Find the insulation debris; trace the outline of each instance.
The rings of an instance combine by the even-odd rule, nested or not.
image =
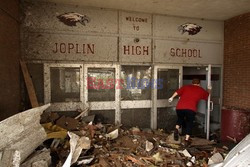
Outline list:
[[[91,166],[95,167],[100,166],[146,166],[207,166],[210,158],[215,154],[220,151],[222,155],[226,154],[228,150],[216,147],[216,143],[200,138],[192,138],[192,143],[190,147],[186,148],[181,144],[181,140],[177,142],[172,142],[171,138],[174,135],[166,133],[162,130],[141,129],[138,127],[126,128],[121,125],[103,124],[101,121],[95,122],[95,115],[87,116],[77,117],[77,122],[74,121],[74,127],[65,126],[65,122],[70,119],[62,116],[51,122],[43,125],[46,130],[48,136],[54,136],[47,139],[47,147],[50,147],[52,158],[52,166],[61,166],[65,167],[76,166]],[[51,135],[56,132],[60,132],[60,135]],[[58,120],[63,120],[59,125]],[[76,116],[71,118],[76,120]],[[48,120],[52,120],[50,117]]]
[[[119,167],[126,166],[130,167],[143,166],[168,166],[173,167],[196,166],[208,166],[208,164],[212,164],[222,162],[229,150],[226,146],[218,147],[215,142],[200,138],[192,138],[192,144],[186,149],[181,143],[184,137],[180,137],[181,140],[177,142],[172,142],[173,135],[166,133],[162,130],[141,129],[138,127],[127,128],[120,125],[105,124],[95,119],[96,115],[84,116],[82,111],[77,117],[75,116],[70,117],[68,116],[45,112],[42,116],[42,123],[43,131],[47,133],[47,137],[39,139],[44,142],[35,148],[33,146],[33,154],[26,155],[26,159],[16,163],[21,163],[21,167],[26,166],[34,166],[45,167],[49,166],[56,167],[75,167],[90,166],[94,167],[103,166],[115,166]],[[41,131],[37,129],[39,133]]]

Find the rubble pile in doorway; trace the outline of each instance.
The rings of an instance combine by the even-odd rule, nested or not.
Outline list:
[[[209,163],[214,163],[218,161],[223,161],[223,158],[227,150],[220,148],[216,148],[215,143],[201,138],[193,138],[193,143],[189,148],[185,148],[176,142],[173,142],[171,135],[167,134],[162,130],[141,129],[137,127],[127,129],[122,127],[121,125],[116,126],[111,124],[104,124],[101,122],[95,121],[95,115],[84,117],[78,117],[78,119],[62,116],[61,117],[55,113],[51,113],[47,116],[48,123],[43,124],[50,140],[51,141],[44,144],[51,149],[52,161],[52,166],[97,166],[95,167],[104,166],[132,166],[171,166],[175,167],[182,166],[205,166]]]
[[[167,134],[162,130],[140,129],[139,127],[125,128],[120,125],[105,124],[97,119],[95,115],[83,116],[86,111],[83,111],[76,117],[61,116],[56,113],[50,112],[46,112],[42,115],[41,124],[44,128],[47,135],[46,139],[40,139],[44,142],[38,146],[28,158],[25,153],[25,160],[19,158],[16,164],[20,163],[20,167],[56,167],[85,166],[102,167],[115,166],[119,167],[140,166],[167,166],[171,167],[198,166],[207,166],[210,164],[222,162],[228,152],[227,147],[217,147],[216,143],[200,138],[193,138],[193,141],[190,147],[186,148],[171,140],[171,134]],[[22,151],[17,148],[11,148],[12,154],[8,153],[9,156],[7,164],[13,164],[13,159],[17,157],[15,151],[16,150],[21,152],[21,158],[22,156]],[[2,153],[0,156],[0,163],[3,163],[5,152],[9,150],[7,147],[1,147]],[[28,148],[30,144],[26,143],[26,147]],[[11,131],[9,134],[4,134],[11,136]],[[5,165],[5,167],[8,167],[12,165]],[[37,143],[38,138],[37,141],[31,141]]]

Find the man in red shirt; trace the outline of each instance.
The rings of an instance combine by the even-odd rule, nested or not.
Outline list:
[[[211,91],[211,87],[208,88],[208,91],[204,90],[200,85],[200,80],[198,79],[193,79],[191,85],[186,85],[177,90],[169,99],[169,102],[172,102],[174,98],[178,95],[180,98],[177,104],[176,109],[177,116],[178,118],[175,131],[174,132],[174,139],[177,140],[179,139],[179,130],[185,123],[186,127],[186,134],[184,144],[186,146],[190,144],[190,136],[192,132],[193,124],[194,119],[195,121],[195,117],[197,110],[197,105],[200,100],[207,100],[209,95]]]

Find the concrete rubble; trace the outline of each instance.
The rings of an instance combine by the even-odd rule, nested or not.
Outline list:
[[[19,161],[21,161],[20,152],[16,150],[12,150],[4,149],[6,150],[2,150],[0,153],[0,166],[3,167],[19,167],[21,162]]]
[[[228,153],[224,159],[223,161],[220,157],[221,156],[217,157],[216,155],[216,160],[217,162],[210,166],[213,167],[230,167],[234,166],[241,167],[245,167],[250,165],[250,157],[249,159],[250,151],[250,134],[249,134],[241,141]]]
[[[44,148],[44,149],[37,151],[36,151],[32,154],[30,155],[28,159],[26,159],[24,163],[21,164],[21,167],[35,167],[33,166],[42,167],[49,166],[51,163],[50,149],[48,149]]]
[[[200,166],[204,167],[209,165],[213,165],[217,163],[222,163],[229,151],[228,147],[221,145],[220,147],[217,143],[201,138],[192,137],[192,143],[188,148],[181,145],[181,141],[175,142],[171,140],[172,134],[169,134],[160,129],[156,130],[146,129],[142,129],[138,127],[127,128],[120,125],[105,124],[99,121],[95,121],[95,115],[72,117],[57,114],[56,112],[44,112],[41,117],[41,124],[39,123],[41,114],[49,105],[40,107],[28,111],[26,116],[24,111],[21,116],[18,114],[11,119],[0,122],[1,135],[0,152],[0,163],[9,164],[5,167],[13,166],[18,167],[51,167],[90,166],[96,167],[103,166],[115,166],[119,167],[128,166],[166,166],[173,167],[196,166]],[[2,136],[6,137],[3,140]]]
[[[41,126],[40,121],[40,116],[43,112],[45,110],[51,105],[49,104],[43,106],[34,108],[31,109],[20,113],[6,119],[0,122],[0,150],[15,150],[19,152],[20,156],[20,163],[21,163],[40,145],[45,141],[47,135],[43,127]],[[14,158],[17,154],[13,154]],[[1,163],[3,163],[2,160]],[[9,166],[4,166],[7,167]]]

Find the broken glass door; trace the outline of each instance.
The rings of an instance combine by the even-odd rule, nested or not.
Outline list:
[[[75,111],[79,109],[83,109],[83,78],[80,76],[83,76],[83,65],[81,64],[65,64],[55,63],[57,64],[51,63],[52,64],[48,63],[44,64],[44,104],[51,103],[51,107],[49,109],[52,111]]]
[[[181,79],[181,74],[182,70],[181,67],[177,66],[156,66],[154,70],[157,86],[154,90],[154,109],[151,116],[152,121],[152,125],[150,125],[154,128],[161,128],[167,130],[171,130],[175,124],[176,122],[176,118],[175,107],[177,103],[178,99],[179,98],[175,98],[173,102],[169,103],[168,100],[176,90],[180,87]]]
[[[121,68],[121,123],[125,126],[129,127],[138,126],[142,128],[150,128],[150,123],[151,103],[151,90],[153,89],[154,83],[151,76],[152,67],[151,66],[133,65],[122,65]]]
[[[79,102],[80,100],[80,68],[75,68],[55,67],[51,67],[50,73],[51,87],[51,101],[52,103],[59,102]]]
[[[88,94],[88,100],[89,102],[104,101],[115,101],[115,69],[113,68],[88,68],[87,76],[88,74],[87,80],[88,86],[87,84]]]
[[[118,96],[119,98],[119,92],[118,88],[120,83],[118,83],[118,69],[116,65],[92,64],[85,64],[84,67],[84,103],[90,107],[89,115],[94,115],[101,116],[103,119],[103,123],[119,123],[120,119],[119,114],[120,116],[120,109],[118,104],[119,102]]]

